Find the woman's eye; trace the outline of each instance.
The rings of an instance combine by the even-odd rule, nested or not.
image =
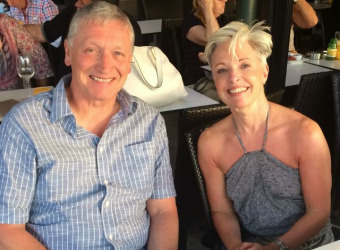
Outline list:
[[[221,68],[223,69],[219,69],[218,68],[217,73],[220,74],[227,72],[227,69]]]
[[[251,66],[248,64],[242,64],[241,67],[242,69],[249,68]]]

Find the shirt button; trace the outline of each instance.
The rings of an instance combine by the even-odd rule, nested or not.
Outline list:
[[[104,180],[104,184],[107,185],[108,185],[109,181],[108,183],[108,180]]]
[[[100,153],[102,153],[104,149],[103,147],[100,147],[99,150]]]
[[[106,208],[107,207],[111,204],[107,201],[106,203],[105,203]]]
[[[113,238],[112,234],[110,234],[109,237],[110,240],[114,239]]]

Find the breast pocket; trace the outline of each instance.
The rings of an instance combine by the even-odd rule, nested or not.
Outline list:
[[[143,142],[145,143],[132,144],[125,147],[124,150],[125,161],[126,163],[123,170],[125,178],[130,187],[138,189],[152,188],[153,184],[154,177],[155,171],[155,167],[156,151],[153,142]]]

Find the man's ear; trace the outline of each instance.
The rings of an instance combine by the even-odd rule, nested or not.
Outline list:
[[[64,42],[65,56],[65,60],[64,58],[65,65],[69,66],[71,65],[70,50],[70,46],[68,44],[67,39],[65,39]]]

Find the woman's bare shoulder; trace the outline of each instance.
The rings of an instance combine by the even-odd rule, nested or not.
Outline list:
[[[230,116],[229,116],[209,127],[203,131],[200,137],[200,140],[206,142],[206,143],[210,141],[215,141],[224,137],[225,139],[225,136],[231,136],[232,130],[233,129],[232,124],[232,120]]]
[[[295,142],[301,142],[301,140],[307,141],[309,140],[313,140],[313,137],[318,137],[323,136],[322,132],[319,126],[316,122],[304,115],[292,109],[275,104],[271,104],[274,110],[273,114],[274,124],[277,128],[281,132],[289,139],[293,140]]]

